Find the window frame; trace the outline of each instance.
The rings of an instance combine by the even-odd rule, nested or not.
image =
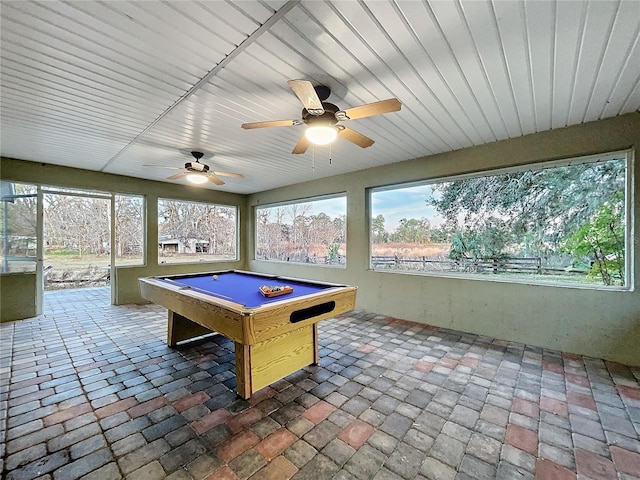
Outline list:
[[[2,225],[0,225],[2,232],[0,239],[3,243],[1,247],[3,255],[0,270],[0,275],[7,275],[17,273],[33,273],[37,272],[38,268],[37,262],[39,257],[38,252],[39,243],[38,238],[38,206],[39,186],[35,184],[26,182],[0,179],[0,183],[14,186],[13,193],[6,195],[2,195],[0,208],[2,208]],[[19,256],[6,255],[5,248],[11,245],[10,237],[8,234],[8,224],[11,217],[8,204],[9,202],[15,204],[16,200],[24,199],[33,197],[36,201],[36,209],[33,220],[34,224],[33,237],[29,237],[26,238],[27,248],[27,254]],[[26,187],[31,187],[35,189],[35,193],[15,193],[15,185],[20,185]],[[27,264],[33,264],[33,268],[22,268],[12,271],[9,267],[9,262],[18,262],[21,267]],[[29,243],[30,238],[35,242],[34,255],[28,255]]]
[[[156,208],[157,216],[156,220],[157,228],[157,233],[155,241],[158,246],[157,261],[158,266],[163,267],[169,267],[177,265],[219,264],[220,263],[235,262],[239,261],[241,244],[240,239],[240,209],[238,205],[227,205],[219,203],[199,200],[187,200],[178,198],[158,197],[157,196]],[[214,206],[233,209],[235,212],[235,233],[234,237],[235,243],[235,254],[234,258],[216,259],[208,260],[204,259],[200,260],[175,262],[170,262],[162,261],[160,244],[160,201],[167,201],[187,203]]]
[[[113,220],[112,224],[113,236],[112,241],[114,253],[113,261],[116,268],[125,268],[147,266],[147,248],[148,244],[147,219],[148,212],[147,205],[148,200],[147,195],[143,194],[123,193],[113,192],[112,197],[112,216]],[[141,208],[142,236],[142,249],[140,263],[123,264],[119,264],[118,259],[119,258],[115,252],[118,238],[116,212],[117,210],[116,203],[118,195],[119,196],[141,198],[142,202]]]
[[[348,260],[346,253],[347,248],[348,204],[348,196],[346,192],[338,192],[321,195],[300,198],[283,201],[257,205],[253,206],[254,234],[254,241],[253,258],[254,260],[292,265],[300,265],[313,267],[334,268],[346,269]],[[335,264],[311,263],[273,259],[268,259],[258,258],[257,252],[258,248],[258,212],[262,209],[284,207],[291,205],[309,203],[317,201],[336,199],[337,198],[343,198],[345,202],[345,209],[344,213],[345,217],[344,228],[345,248],[344,263]]]
[[[454,278],[458,279],[493,282],[594,290],[619,291],[634,291],[635,287],[634,268],[635,262],[634,239],[634,163],[634,149],[626,149],[582,156],[534,162],[515,166],[490,168],[467,173],[449,175],[387,185],[375,186],[367,188],[366,197],[367,206],[368,254],[368,270],[378,273],[412,275],[440,278]],[[624,268],[625,278],[625,285],[604,285],[575,283],[499,277],[495,278],[464,272],[435,272],[398,270],[375,268],[372,263],[372,245],[373,193],[378,192],[463,180],[473,178],[493,176],[535,170],[541,170],[587,163],[594,163],[619,159],[624,156],[625,164],[625,202],[624,206],[625,218],[624,226],[625,232],[625,264]]]

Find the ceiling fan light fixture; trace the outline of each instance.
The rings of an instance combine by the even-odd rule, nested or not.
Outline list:
[[[337,137],[338,132],[335,126],[318,125],[320,126],[311,126],[306,129],[305,134],[306,138],[312,143],[316,145],[327,145],[333,142]]]
[[[190,183],[197,184],[203,184],[207,182],[207,176],[200,173],[189,173],[186,177],[186,178]]]

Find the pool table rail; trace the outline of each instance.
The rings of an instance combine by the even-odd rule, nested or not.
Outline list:
[[[340,288],[329,288],[318,293],[307,295],[298,299],[294,304],[284,301],[274,302],[255,309],[251,313],[252,318],[250,327],[246,329],[245,341],[249,344],[257,344],[275,336],[283,334],[354,309],[356,297],[356,287],[342,287]]]
[[[182,289],[153,278],[139,278],[139,285],[142,297],[154,303],[167,308],[169,315],[168,345],[174,346],[179,342],[210,333],[218,332],[237,342],[244,342],[242,318],[243,314],[237,303],[217,298],[217,303],[211,302],[211,297],[197,291]],[[205,329],[193,327],[193,335],[189,336],[188,327],[175,325],[176,318],[175,313]]]
[[[210,330],[222,333],[235,341],[251,345],[259,343],[274,336],[353,310],[355,305],[357,287],[329,287],[319,292],[297,298],[295,303],[289,302],[285,296],[280,300],[256,307],[248,308],[235,302],[191,288],[187,288],[155,278],[140,278],[139,282],[142,297],[183,316]],[[184,338],[176,341],[174,337],[167,342],[173,347],[179,341],[188,340]]]

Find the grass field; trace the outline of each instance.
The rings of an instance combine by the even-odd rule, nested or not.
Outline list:
[[[79,255],[75,252],[67,252],[53,251],[46,253],[44,264],[46,273],[45,278],[45,289],[50,290],[88,286],[110,285],[110,255]],[[515,279],[527,281],[551,283],[600,284],[599,279],[589,279],[584,275],[556,273],[552,274],[538,275],[523,273],[504,273],[478,272],[473,274],[484,278],[501,279]],[[447,246],[443,244],[434,244],[417,247],[413,245],[399,244],[372,245],[372,255],[398,255],[408,258],[443,254]],[[173,264],[184,263],[203,263],[203,271],[216,270],[215,264],[210,262],[234,260],[228,257],[198,254],[170,254],[172,255],[158,258],[159,263]],[[116,266],[137,265],[143,265],[143,260],[141,256],[119,257],[116,262]],[[35,262],[10,262],[10,271],[35,271]],[[432,268],[434,273],[439,270],[452,273],[449,267],[441,266]],[[395,271],[419,271],[418,267],[413,268],[404,266]]]
[[[110,284],[110,266],[111,260],[110,255],[81,255],[71,252],[47,252],[44,259],[45,277],[45,290],[52,290],[85,287],[90,286],[105,286]],[[126,257],[116,263],[119,265],[134,264],[142,264],[141,258]]]
[[[111,259],[110,255],[79,255],[73,252],[48,252],[45,256],[44,267],[46,272],[45,279],[45,289],[50,290],[76,288],[87,286],[93,286],[110,285],[110,265]],[[173,254],[169,256],[159,258],[160,263],[174,264],[179,263],[203,263],[203,270],[215,270],[215,266],[208,265],[210,262],[234,260],[231,258],[220,256],[196,254]],[[143,258],[139,256],[131,257],[117,257],[116,266],[143,265]]]

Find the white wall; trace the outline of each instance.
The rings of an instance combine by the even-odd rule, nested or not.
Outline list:
[[[607,291],[576,287],[562,287],[509,283],[484,280],[387,273],[369,270],[368,215],[366,197],[366,188],[491,169],[627,149],[640,145],[640,113],[625,116],[433,156],[251,195],[249,199],[249,207],[345,191],[347,195],[347,269],[290,264],[253,260],[254,234],[252,225],[248,226],[247,256],[250,270],[313,279],[346,283],[359,286],[357,308],[399,318],[575,353],[582,354],[640,366],[640,291]],[[635,279],[640,275],[639,247],[640,215],[639,195],[633,194],[633,249],[629,254]],[[633,159],[634,185],[640,185],[640,175]]]
[[[157,245],[153,240],[147,246],[145,267],[117,267],[118,289],[114,296],[117,304],[140,302],[137,279],[143,276],[237,268],[355,285],[359,286],[357,308],[404,319],[612,360],[632,365],[640,365],[640,291],[614,291],[506,283],[482,280],[395,274],[369,271],[368,219],[366,188],[537,162],[633,148],[640,146],[640,113],[414,160],[256,194],[249,197],[69,168],[2,158],[0,164],[3,179],[48,185],[56,185],[146,195],[150,207],[146,226],[148,238],[157,239],[157,196],[239,205],[241,253],[239,261],[212,265],[157,265]],[[347,269],[258,261],[253,259],[254,246],[253,215],[249,207],[340,192],[347,192]],[[640,203],[639,196],[634,192],[633,249],[629,253],[635,279],[640,278]],[[24,293],[3,283],[3,300]],[[633,160],[634,185],[640,185],[640,173]]]
[[[11,159],[2,157],[0,161],[0,171],[4,180],[43,185],[77,188],[99,191],[142,195],[146,198],[147,213],[145,219],[145,231],[147,242],[144,261],[144,265],[116,267],[114,275],[117,288],[111,293],[115,305],[144,302],[139,292],[138,281],[139,277],[229,269],[241,269],[246,267],[245,257],[229,262],[190,264],[171,264],[159,265],[158,260],[158,233],[157,210],[158,198],[165,198],[190,201],[210,202],[238,207],[240,247],[245,236],[245,226],[250,222],[246,204],[248,198],[244,195],[234,194],[212,190],[140,179],[66,167]],[[17,282],[3,282],[4,289],[2,293],[3,301],[14,299],[23,294],[16,286]],[[22,308],[23,312],[12,318],[27,318],[33,315],[32,311]],[[24,301],[11,300],[18,305],[14,310],[19,310]]]
[[[37,312],[36,296],[37,280],[36,272],[17,272],[15,273],[6,273],[0,274],[0,322],[17,320],[36,316]]]

